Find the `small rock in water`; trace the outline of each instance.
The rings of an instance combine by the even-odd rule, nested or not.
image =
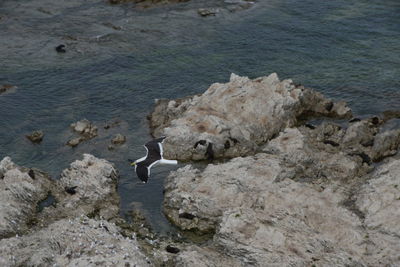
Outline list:
[[[73,129],[75,131],[86,136],[88,138],[92,138],[96,136],[97,136],[97,127],[88,120],[86,118],[75,123],[72,123],[71,126]]]
[[[198,12],[199,15],[204,17],[209,16],[215,16],[218,11],[218,10],[204,8],[200,8],[199,7]]]
[[[126,137],[120,134],[118,134],[111,140],[112,144],[122,144],[126,142]]]
[[[4,93],[13,89],[15,89],[18,87],[8,84],[2,84],[4,85],[0,85],[0,94]]]
[[[58,45],[55,49],[58,53],[65,53],[66,52],[65,47],[65,45],[61,44],[62,45]]]
[[[66,143],[68,144],[67,145],[74,147],[78,145],[78,144],[82,142],[93,138],[97,136],[97,132],[98,128],[89,121],[86,119],[84,119],[70,125],[73,130],[81,135],[82,136],[72,139]]]
[[[84,140],[80,137],[76,137],[78,138],[74,138],[68,141],[67,144],[68,145],[72,147],[76,147],[79,143],[83,141]]]
[[[31,142],[36,143],[40,143],[42,140],[44,135],[43,131],[39,130],[33,132],[29,135],[26,135],[26,136]]]

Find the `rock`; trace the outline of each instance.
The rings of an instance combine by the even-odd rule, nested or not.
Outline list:
[[[372,148],[372,152],[371,152],[373,160],[375,161],[379,161],[386,157],[391,156],[396,154],[399,148],[400,144],[400,129],[394,129],[396,130],[391,130],[380,133],[376,135]]]
[[[75,123],[71,124],[71,126],[73,129],[75,131],[81,134],[88,139],[90,139],[96,136],[97,136],[97,127],[95,126],[89,121],[85,119],[82,120]]]
[[[268,141],[286,127],[294,126],[299,118],[310,114],[337,117],[348,117],[351,113],[343,102],[335,103],[312,90],[302,87],[296,87],[291,80],[280,81],[275,73],[266,77],[262,77],[252,80],[232,74],[229,82],[225,84],[215,83],[203,94],[176,100],[158,100],[154,111],[149,118],[152,131],[155,136],[167,135],[164,144],[164,155],[169,158],[183,160],[200,160],[208,158],[207,148],[211,142],[214,158],[229,158],[254,154],[258,146]],[[206,145],[194,146],[200,140],[206,140]],[[325,108],[327,104],[331,104],[329,108]]]
[[[39,143],[43,140],[44,134],[42,130],[38,130],[33,132],[29,135],[26,135],[26,136],[31,142],[35,143]]]
[[[51,187],[51,180],[49,176],[38,170],[32,170],[20,167],[13,163],[10,157],[5,157],[0,163],[0,177],[1,175],[0,184],[0,239],[14,235],[23,233],[27,230],[32,219],[36,214],[36,208],[39,202],[46,198]],[[34,178],[31,177],[33,173]]]
[[[213,9],[203,8],[199,8],[197,12],[198,12],[199,15],[204,17],[212,15],[213,16],[214,16],[220,11],[217,9]]]
[[[61,174],[61,178],[56,181],[59,191],[53,192],[57,200],[58,204],[56,209],[46,209],[43,213],[43,217],[63,218],[68,217],[73,217],[82,215],[99,215],[103,218],[108,219],[115,217],[118,213],[119,207],[119,196],[117,191],[118,173],[114,168],[112,164],[105,160],[97,158],[89,154],[83,154],[83,160],[78,160],[72,163],[69,168],[64,170]],[[67,192],[66,188],[73,188],[75,192],[74,194]]]
[[[235,158],[223,163],[208,165],[203,171],[188,165],[168,175],[165,185],[164,211],[168,219],[181,229],[202,234],[211,233],[214,239],[201,248],[193,246],[182,249],[176,259],[180,266],[190,266],[195,261],[201,266],[219,266],[229,258],[232,266],[272,266],[276,264],[287,266],[364,266],[399,265],[400,259],[397,252],[400,242],[400,228],[397,223],[400,218],[400,160],[392,159],[382,165],[374,173],[369,155],[378,155],[379,150],[393,155],[398,149],[399,130],[379,132],[384,122],[371,119],[353,121],[347,129],[333,123],[323,123],[315,127],[286,128],[276,137],[263,146],[257,155]],[[207,145],[206,141],[198,141],[197,146]]]
[[[120,125],[122,121],[118,119],[117,119],[110,121],[106,122],[106,123],[103,127],[104,129],[108,129],[116,127]]]
[[[14,86],[9,84],[3,84],[5,85],[0,85],[0,95],[4,93],[12,91],[16,89],[17,87],[18,86]]]
[[[321,264],[331,265],[336,263],[340,265],[362,263],[361,257],[365,248],[362,242],[364,237],[361,227],[362,223],[359,217],[341,205],[346,197],[345,193],[335,187],[322,189],[311,184],[301,183],[288,179],[283,179],[296,168],[284,166],[279,156],[261,153],[254,156],[233,159],[226,163],[215,165],[210,165],[202,172],[189,166],[179,169],[167,178],[164,207],[167,217],[181,229],[205,232],[215,232],[214,239],[215,246],[221,248],[218,252],[234,258],[243,265],[268,266],[278,262],[284,265],[304,266],[313,264],[313,258],[319,259]],[[184,213],[191,214],[191,217],[179,215]],[[293,145],[298,143],[293,139]]]
[[[355,122],[350,125],[347,129],[343,138],[343,143],[348,144],[354,143],[364,145],[362,146],[367,146],[373,142],[375,136],[378,132],[378,128],[368,120],[360,120],[362,121]]]
[[[122,144],[126,142],[126,137],[120,134],[117,134],[111,141],[112,144]]]
[[[355,203],[357,207],[365,216],[364,225],[366,228],[369,244],[367,257],[371,266],[396,266],[400,265],[400,259],[397,252],[399,248],[400,240],[400,227],[398,223],[400,219],[400,159],[395,160],[391,160],[383,165],[372,174],[372,179],[362,186]]]
[[[68,141],[67,144],[68,145],[72,147],[76,147],[78,145],[83,141],[85,140],[81,137],[76,137],[78,138],[74,138]]]
[[[358,156],[348,155],[345,147],[339,147],[337,142],[342,143],[339,137],[343,135],[342,130],[335,125],[329,124],[322,124],[314,130],[310,130],[306,128],[287,128],[276,138],[270,141],[263,149],[264,152],[280,156],[281,164],[287,166],[283,178],[288,178],[300,181],[323,185],[326,183],[332,183],[336,181],[348,182],[361,176],[370,171],[370,167],[363,165],[362,159]],[[335,141],[326,142],[325,137]]]
[[[84,216],[71,219],[66,219],[58,221],[39,231],[20,237],[16,237],[0,240],[0,266],[91,266],[95,265],[108,266],[151,266],[146,256],[142,253],[138,247],[139,245],[136,239],[127,238],[121,235],[119,227],[104,220],[94,220]]]
[[[65,45],[64,44],[60,44],[62,45],[57,45],[59,46],[55,47],[56,52],[61,53],[65,53],[66,52],[65,47]]]
[[[194,266],[198,267],[219,266],[224,266],[239,267],[243,266],[240,261],[228,256],[224,255],[223,253],[219,253],[215,248],[201,247],[193,245],[185,248],[185,250],[178,254],[175,260],[175,266],[189,267]]]
[[[74,147],[78,145],[82,142],[88,140],[89,140],[97,136],[97,134],[98,128],[89,121],[87,119],[83,119],[83,120],[77,122],[70,125],[72,129],[76,132],[80,134],[80,136],[72,139],[67,142],[67,145]]]
[[[105,220],[119,220],[119,197],[117,191],[117,173],[112,164],[88,154],[84,154],[83,159],[73,162],[69,168],[63,171],[59,180],[55,181],[39,170],[20,167],[13,163],[9,157],[4,158],[0,163],[0,234],[0,266],[46,266],[50,265],[63,266],[89,266],[93,265],[124,266],[131,264],[136,264],[142,266],[150,266],[151,262],[139,249],[139,244],[135,238],[127,237],[120,235],[123,231],[113,223]],[[44,205],[40,202],[46,202],[49,197],[51,203]]]

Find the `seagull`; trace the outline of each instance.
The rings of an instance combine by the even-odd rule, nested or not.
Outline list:
[[[163,158],[163,150],[162,143],[166,137],[164,136],[159,138],[158,138],[151,141],[147,142],[144,146],[147,152],[145,156],[131,163],[131,166],[135,166],[135,171],[140,180],[144,183],[148,183],[147,182],[150,176],[150,171],[151,167],[158,163],[163,164],[175,164],[179,163],[175,160],[168,160]]]

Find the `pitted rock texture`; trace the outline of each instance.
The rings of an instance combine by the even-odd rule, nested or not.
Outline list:
[[[287,129],[265,146],[262,153],[242,158],[236,158],[222,164],[210,164],[203,170],[196,169],[189,165],[172,172],[166,181],[165,190],[164,210],[168,218],[181,229],[213,234],[213,241],[204,247],[187,247],[177,259],[185,266],[190,266],[189,255],[201,262],[198,266],[218,266],[218,262],[232,258],[232,265],[255,266],[398,266],[400,259],[397,252],[400,242],[399,228],[397,222],[400,217],[400,182],[399,172],[400,160],[392,159],[370,174],[371,168],[360,156],[349,154],[349,147],[342,142],[347,131],[330,124],[326,124],[311,130],[304,127]],[[337,146],[324,142],[322,136],[339,139],[341,143]],[[362,137],[347,142],[353,145],[366,138]],[[214,258],[208,256],[209,250],[214,251]]]
[[[39,231],[27,235],[0,240],[0,265],[3,266],[110,266],[151,266],[149,261],[139,248],[139,244],[135,238],[128,238],[121,235],[118,227],[111,223],[104,220],[94,220],[83,216],[72,219],[68,219],[60,220]]]
[[[369,243],[368,250],[370,256],[369,261],[372,266],[395,266],[400,265],[400,257],[398,252],[400,247],[400,227],[398,222],[400,221],[400,160],[395,160],[391,159],[372,174],[372,178],[366,184],[362,186],[355,203],[357,207],[365,216],[364,223],[367,233]],[[378,251],[374,250],[377,246],[381,249]]]
[[[302,86],[295,86],[291,80],[280,81],[277,75],[273,74],[252,80],[246,77],[242,77],[232,74],[229,82],[224,84],[215,83],[203,94],[176,100],[158,100],[154,111],[149,117],[154,136],[167,136],[164,142],[164,154],[166,158],[182,160],[197,160],[219,158],[231,158],[253,154],[259,145],[269,140],[285,128],[293,126],[297,123],[299,118],[310,114],[344,118],[350,116],[351,112],[344,102],[334,103],[319,93]]]
[[[56,208],[50,207],[45,209],[42,213],[43,217],[61,218],[92,214],[99,215],[106,219],[110,219],[118,214],[119,206],[119,196],[117,191],[118,173],[110,162],[103,159],[99,159],[89,154],[84,154],[82,160],[77,160],[61,173],[61,178],[56,181],[58,190],[52,192],[58,202]]]
[[[35,216],[38,203],[46,197],[51,188],[51,181],[49,176],[39,170],[24,168],[19,166],[12,162],[11,158],[5,157],[0,163],[0,239],[25,232],[28,228],[31,219]]]

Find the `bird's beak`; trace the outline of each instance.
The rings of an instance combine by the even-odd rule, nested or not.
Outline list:
[[[131,166],[135,166],[136,164],[136,162],[132,162],[131,165]]]

